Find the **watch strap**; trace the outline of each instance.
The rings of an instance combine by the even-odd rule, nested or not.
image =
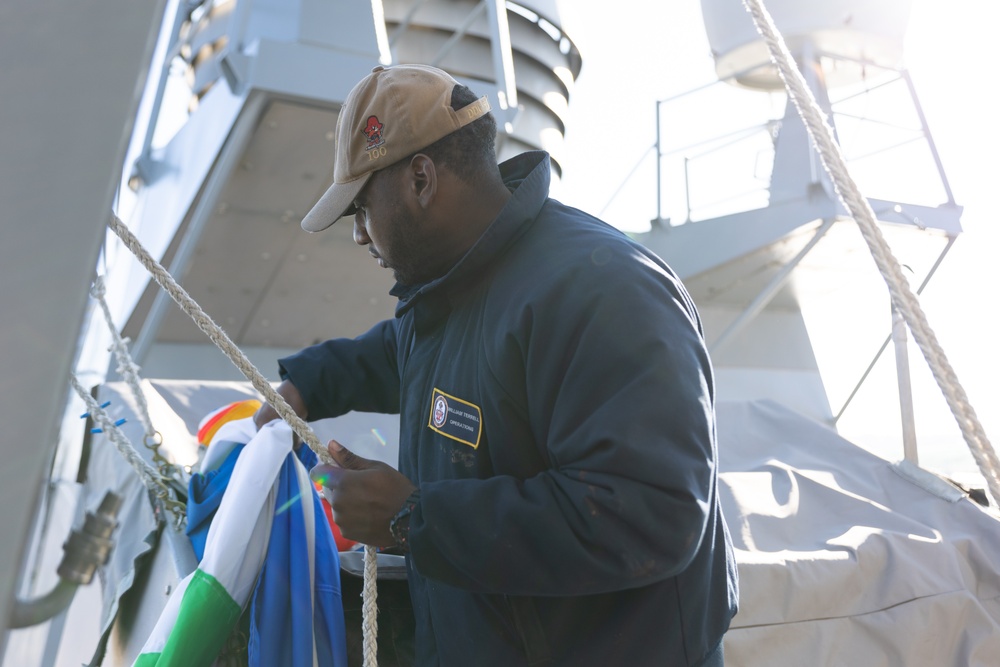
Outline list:
[[[390,532],[397,546],[407,554],[409,551],[409,537],[410,519],[413,512],[419,501],[420,493],[418,488],[413,491],[407,498],[400,510],[392,518],[389,526]]]

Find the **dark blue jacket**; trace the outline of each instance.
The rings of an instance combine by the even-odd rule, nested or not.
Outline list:
[[[409,581],[416,618],[417,665],[595,665],[696,665],[720,642],[737,607],[736,569],[718,498],[713,375],[694,304],[675,274],[652,252],[601,221],[549,198],[549,160],[545,153],[526,153],[500,166],[513,197],[473,248],[444,277],[417,287],[396,286],[397,315],[354,340],[329,340],[281,361],[282,372],[302,393],[311,420],[356,410],[401,413],[399,469],[420,487],[421,498],[410,523]]]

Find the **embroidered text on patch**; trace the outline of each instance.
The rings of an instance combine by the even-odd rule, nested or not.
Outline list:
[[[480,407],[446,393],[436,388],[432,392],[431,409],[428,427],[437,432],[451,439],[468,445],[477,449],[481,437],[482,429]]]

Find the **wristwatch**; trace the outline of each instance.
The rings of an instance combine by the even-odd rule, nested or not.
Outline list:
[[[418,488],[413,491],[407,498],[402,507],[391,520],[389,526],[390,532],[397,546],[405,553],[409,553],[409,537],[410,519],[413,511],[419,501],[420,493]]]

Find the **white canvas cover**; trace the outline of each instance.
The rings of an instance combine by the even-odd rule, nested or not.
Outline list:
[[[890,463],[851,444],[830,429],[771,402],[725,403],[718,407],[721,493],[724,511],[736,547],[740,579],[740,610],[724,643],[728,666],[749,666],[997,666],[1000,661],[1000,521],[967,498],[965,493],[929,472],[907,463]]]

